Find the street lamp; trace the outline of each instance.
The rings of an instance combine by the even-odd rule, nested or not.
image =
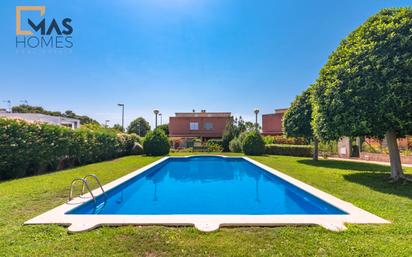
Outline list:
[[[159,113],[160,121],[160,125],[162,125],[162,113]]]
[[[119,103],[118,106],[121,107],[122,107],[122,130],[124,133],[124,104]]]
[[[157,128],[157,115],[159,114],[159,110],[156,109],[153,111],[155,115],[155,128]]]
[[[12,112],[11,101],[12,100],[4,100],[3,102],[7,103],[8,107],[8,112]]]
[[[254,109],[255,117],[255,122],[256,130],[258,130],[258,117],[259,109],[257,108]]]

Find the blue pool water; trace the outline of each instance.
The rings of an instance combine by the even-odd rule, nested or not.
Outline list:
[[[125,215],[138,214],[142,215],[171,214],[229,214],[248,215],[271,214],[346,214],[346,213],[324,201],[319,199],[242,158],[202,157],[178,158],[170,158],[107,192],[107,200],[102,194],[97,198],[98,206],[90,201],[72,210],[67,214],[121,214]]]

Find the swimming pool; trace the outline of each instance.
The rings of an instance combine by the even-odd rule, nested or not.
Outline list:
[[[189,157],[167,157],[144,168],[128,175],[105,186],[106,194],[102,194],[99,188],[92,192],[97,195],[96,202],[89,199],[85,201],[83,196],[25,223],[30,224],[48,223],[71,224],[68,230],[75,231],[86,230],[101,225],[143,224],[187,225],[192,224],[204,231],[214,230],[223,225],[266,225],[297,224],[318,224],[333,230],[344,230],[343,222],[366,223],[387,223],[387,221],[292,178],[246,157],[198,156]]]
[[[242,158],[224,158],[212,156],[203,156],[188,158],[170,158],[130,180],[107,192],[107,196],[101,195],[97,200],[97,207],[92,200],[68,212],[68,214],[94,214],[98,215],[113,214],[144,214],[148,215],[153,214],[245,214],[249,215],[270,214],[347,214],[341,210],[321,200]]]

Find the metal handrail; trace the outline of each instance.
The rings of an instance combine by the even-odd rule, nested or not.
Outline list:
[[[89,174],[87,175],[83,178],[86,182],[88,177],[93,177],[96,181],[103,193],[106,199],[107,199],[107,196],[105,191],[102,186],[102,184],[101,184],[99,179],[98,178],[95,174]],[[84,183],[82,189],[82,194],[84,194]]]
[[[69,197],[69,201],[71,201],[73,198],[73,187],[75,183],[75,182],[80,181],[82,181],[83,187],[84,189],[84,185],[86,185],[86,187],[91,195],[94,201],[95,205],[97,204],[96,201],[96,199],[89,186],[87,182],[84,178],[77,178],[73,179],[71,184]],[[83,193],[83,189],[82,190],[82,195]]]

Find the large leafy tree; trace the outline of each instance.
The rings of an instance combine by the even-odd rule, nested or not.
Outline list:
[[[295,98],[290,107],[283,117],[283,126],[286,136],[291,137],[302,137],[308,140],[313,141],[314,145],[313,159],[318,161],[318,139],[314,135],[311,123],[312,117],[312,106],[310,97],[311,93],[309,88],[300,95]]]
[[[144,136],[149,132],[151,128],[148,122],[142,117],[138,117],[129,124],[128,129],[127,128],[128,133],[134,133],[140,136]]]
[[[408,8],[401,8],[397,9],[385,9],[370,18],[362,25],[350,34],[330,56],[327,63],[322,69],[313,92],[313,122],[315,134],[324,139],[336,139],[343,136],[366,136],[382,138],[386,137],[390,156],[391,168],[391,178],[395,181],[404,177],[401,165],[400,156],[396,139],[412,132],[412,10]]]
[[[124,132],[124,128],[119,124],[114,124],[112,128],[113,130],[121,132]]]
[[[168,136],[169,136],[169,128],[168,124],[163,124],[161,125],[160,125],[156,128],[163,130],[164,133]]]

